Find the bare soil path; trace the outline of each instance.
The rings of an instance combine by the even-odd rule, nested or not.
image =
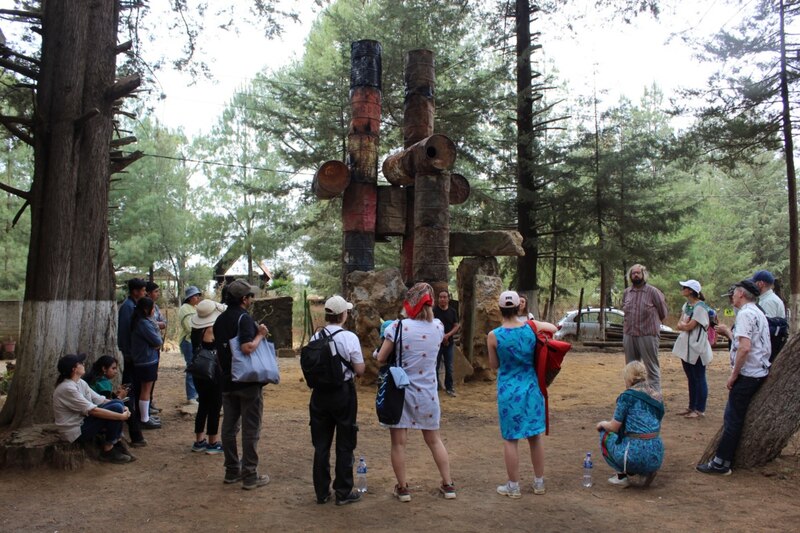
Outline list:
[[[569,354],[563,371],[551,388],[551,435],[546,438],[546,496],[533,496],[530,462],[522,461],[523,498],[515,501],[495,494],[495,487],[506,480],[492,382],[469,383],[459,388],[456,399],[442,395],[442,433],[449,451],[458,498],[447,502],[437,494],[438,474],[420,433],[411,432],[408,454],[413,501],[404,505],[391,497],[394,480],[389,460],[389,434],[378,425],[374,410],[374,387],[359,387],[359,454],[365,455],[369,468],[369,492],[360,503],[343,507],[315,504],[311,480],[312,451],[307,418],[308,389],[302,381],[297,360],[281,359],[282,384],[266,388],[264,423],[259,447],[262,469],[273,478],[269,486],[250,492],[222,483],[222,457],[189,452],[193,437],[193,417],[180,413],[183,395],[182,359],[178,353],[165,354],[155,397],[162,408],[163,429],[146,433],[150,446],[136,451],[139,460],[129,465],[89,464],[77,473],[48,469],[0,471],[0,531],[391,531],[595,531],[629,529],[641,531],[797,531],[800,525],[797,497],[800,486],[800,441],[794,440],[778,460],[764,468],[720,478],[695,473],[693,465],[721,423],[726,394],[727,356],[719,351],[709,370],[710,401],[705,419],[686,419],[673,415],[687,404],[686,381],[678,360],[662,352],[663,387],[668,411],[662,427],[667,452],[662,470],[650,489],[619,489],[605,483],[612,472],[599,455],[595,422],[611,417],[616,396],[622,391],[623,355],[616,353],[577,352]],[[589,490],[581,487],[582,459],[587,450],[595,455],[594,486]]]

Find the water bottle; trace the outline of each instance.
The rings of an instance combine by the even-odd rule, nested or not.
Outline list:
[[[363,456],[361,456],[358,464],[356,472],[355,485],[356,491],[360,493],[367,493],[367,466],[365,460]]]
[[[592,476],[592,471],[593,465],[590,452],[588,452],[584,460],[583,465],[583,477],[582,484],[584,488],[589,488],[593,485]]]

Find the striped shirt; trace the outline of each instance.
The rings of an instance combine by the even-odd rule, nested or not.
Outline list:
[[[668,311],[663,293],[658,289],[646,283],[640,287],[630,286],[626,288],[623,297],[623,309],[625,316],[622,334],[635,337],[648,336],[659,336],[661,323],[666,318]]]

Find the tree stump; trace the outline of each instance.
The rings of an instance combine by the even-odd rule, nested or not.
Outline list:
[[[80,443],[67,443],[62,440],[55,424],[41,424],[22,428],[13,431],[4,439],[0,443],[0,467],[4,468],[13,467],[21,467],[27,469],[44,465],[63,470],[76,470],[82,467],[90,451]]]

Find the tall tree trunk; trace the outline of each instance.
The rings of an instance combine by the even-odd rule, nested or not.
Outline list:
[[[7,401],[0,415],[0,424],[15,427],[52,420],[52,392],[56,376],[56,362],[64,353],[86,352],[91,358],[116,351],[116,308],[114,300],[114,275],[110,256],[107,215],[110,169],[109,149],[112,132],[112,102],[104,97],[105,91],[115,82],[115,52],[118,9],[117,1],[92,2],[69,0],[49,0],[44,4],[41,68],[38,79],[34,123],[34,174],[31,195],[31,232],[17,369]],[[100,112],[91,118],[78,121],[93,109]]]
[[[529,307],[538,317],[538,285],[537,281],[538,239],[534,210],[536,195],[534,184],[534,140],[531,54],[534,49],[531,40],[530,27],[531,7],[528,0],[516,0],[515,20],[516,26],[517,87],[517,202],[518,230],[522,236],[525,254],[517,259],[517,289],[525,293],[529,303]]]
[[[787,174],[788,209],[789,217],[789,256],[790,278],[790,328],[793,333],[797,333],[800,322],[800,269],[798,261],[798,217],[796,183],[796,177],[793,153],[793,143],[789,96],[786,54],[785,27],[785,1],[781,0],[780,5],[780,87],[782,106],[782,123],[784,142],[784,152]]]
[[[800,336],[794,335],[784,347],[770,369],[770,374],[754,397],[748,409],[740,442],[735,455],[734,466],[747,468],[761,466],[778,457],[794,434],[800,429],[800,389],[797,385],[800,380]],[[721,433],[721,429],[709,444],[700,460],[704,463],[715,455]]]

